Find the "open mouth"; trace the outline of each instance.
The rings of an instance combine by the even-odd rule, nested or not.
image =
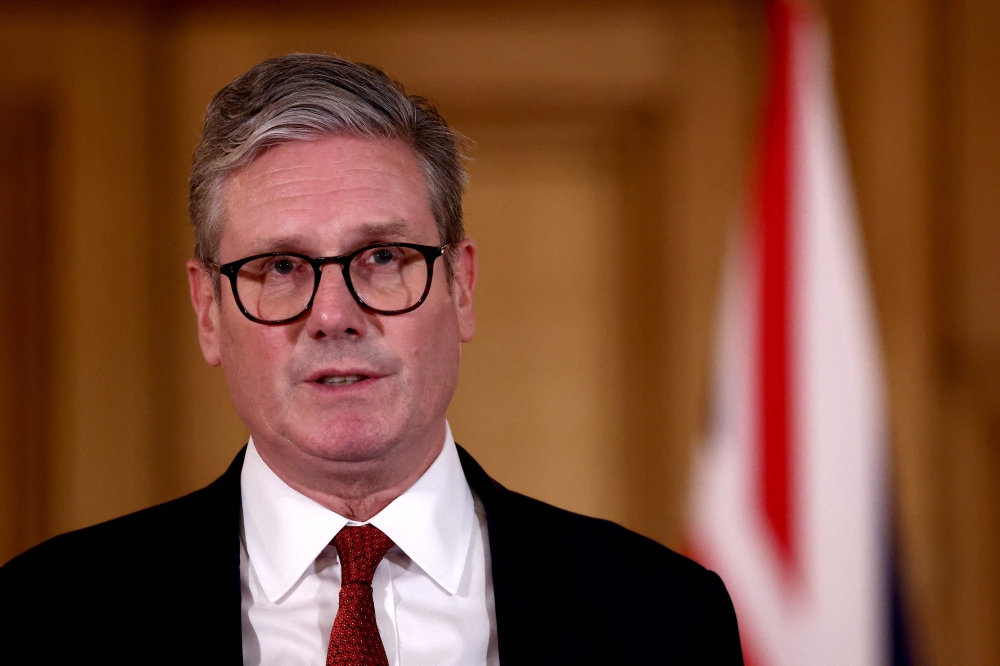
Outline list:
[[[346,386],[354,384],[368,378],[368,376],[356,374],[349,375],[325,375],[316,380],[318,383],[329,386]]]

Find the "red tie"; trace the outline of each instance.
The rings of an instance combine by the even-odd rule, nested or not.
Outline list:
[[[371,583],[377,566],[393,543],[383,532],[371,525],[344,527],[333,540],[338,552],[341,565],[342,579],[338,611],[332,628],[326,662],[327,666],[388,666],[388,659],[377,627]]]

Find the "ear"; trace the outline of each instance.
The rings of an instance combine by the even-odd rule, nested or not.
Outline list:
[[[461,342],[468,342],[472,340],[475,330],[475,318],[473,297],[478,275],[477,255],[475,242],[470,239],[466,239],[457,244],[456,250],[452,254],[453,278],[451,287],[453,300],[457,314]]]
[[[189,291],[197,322],[199,341],[205,360],[209,365],[216,366],[221,364],[219,329],[220,317],[220,309],[215,297],[215,290],[211,272],[202,262],[196,259],[189,259],[186,265],[189,281]]]

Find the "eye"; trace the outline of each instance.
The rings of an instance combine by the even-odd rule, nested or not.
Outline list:
[[[290,258],[284,257],[286,258],[278,258],[273,265],[273,271],[279,275],[285,276],[293,272],[295,268],[295,263]]]
[[[370,258],[370,262],[379,266],[385,266],[391,263],[395,260],[395,253],[389,248],[381,248],[372,253]]]

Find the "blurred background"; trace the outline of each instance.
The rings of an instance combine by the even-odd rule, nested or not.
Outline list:
[[[221,372],[205,365],[198,349],[183,267],[194,246],[186,214],[186,176],[206,105],[219,88],[262,59],[295,51],[327,52],[375,64],[439,105],[447,119],[472,140],[466,228],[482,252],[477,337],[464,351],[461,385],[449,416],[456,438],[503,484],[569,509],[612,519],[677,549],[682,544],[691,451],[702,433],[722,251],[744,189],[764,81],[765,26],[761,4],[746,0],[521,2],[106,2],[0,2],[0,272],[0,563],[51,535],[108,519],[195,490],[221,474],[248,436],[231,407]],[[895,527],[918,664],[1000,664],[1000,39],[1000,4],[993,0],[848,0],[827,5],[838,93],[877,308],[889,390]]]

